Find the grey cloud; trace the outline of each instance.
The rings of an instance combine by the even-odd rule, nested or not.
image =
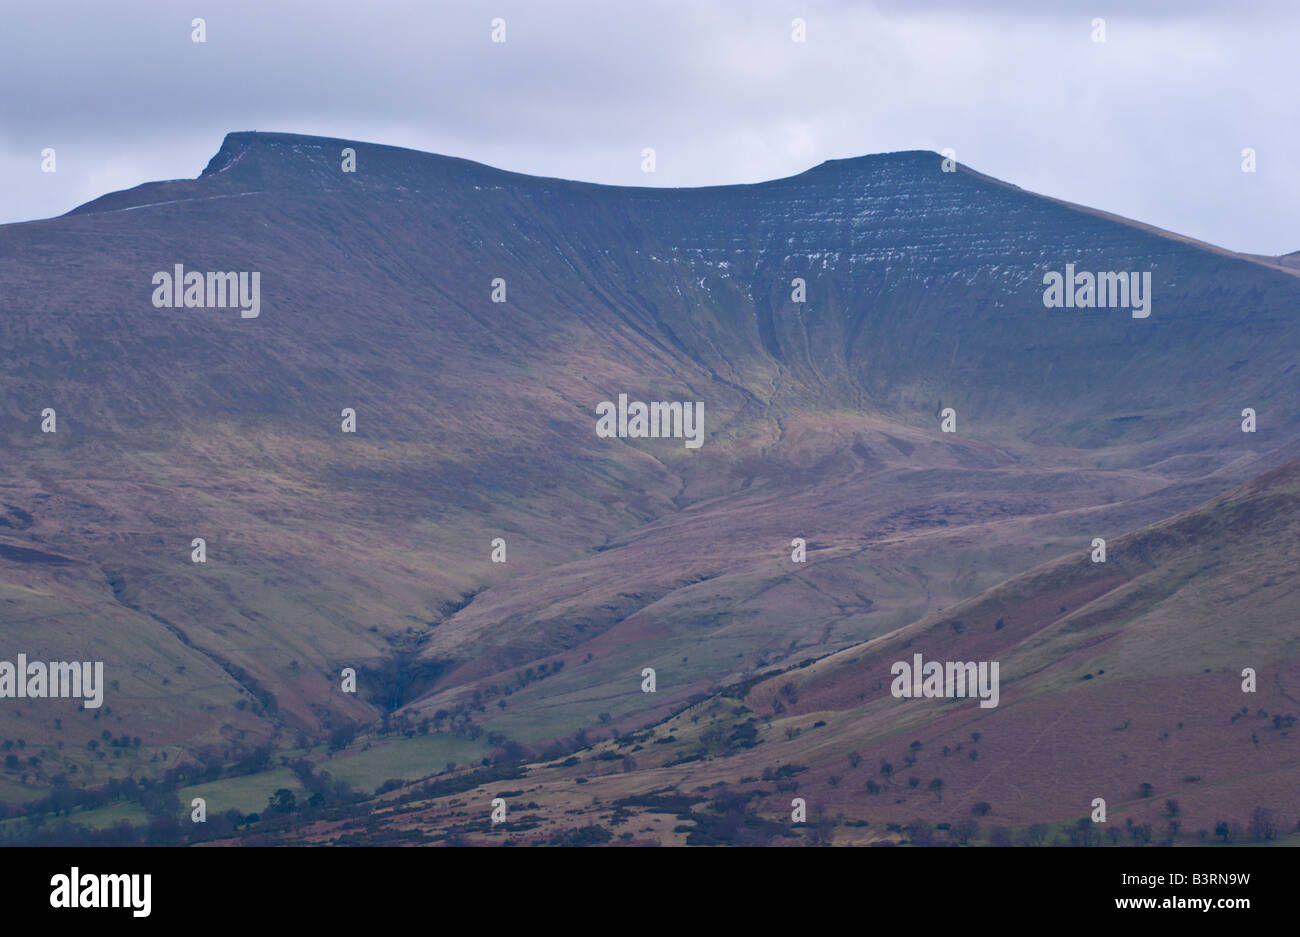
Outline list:
[[[1300,15],[1293,4],[1263,3],[1239,8],[1205,2],[921,2],[547,3],[431,4],[414,2],[325,3],[284,6],[243,0],[184,8],[169,2],[126,1],[89,7],[55,2],[9,10],[0,44],[0,79],[8,91],[0,133],[0,174],[6,183],[0,222],[55,215],[103,193],[153,179],[196,175],[230,130],[259,129],[330,135],[448,153],[519,171],[617,184],[694,185],[757,181],[796,173],[828,159],[901,149],[954,147],[963,163],[1027,188],[1123,214],[1236,249],[1275,254],[1300,248],[1294,225],[1300,198],[1293,181],[1300,136],[1278,101],[1290,83]],[[641,147],[656,147],[659,172],[647,177],[639,168]],[[1240,173],[1240,150],[1250,145],[1259,152],[1259,172]],[[190,18],[207,18],[208,43],[190,43]],[[57,149],[59,173],[40,174],[40,150]],[[807,19],[808,43],[790,42],[791,17]],[[507,19],[508,43],[489,42],[490,20]],[[1090,41],[1092,17],[1107,17],[1107,44]]]

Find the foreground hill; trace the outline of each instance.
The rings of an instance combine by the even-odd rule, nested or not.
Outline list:
[[[729,688],[649,730],[605,742],[561,762],[533,765],[522,775],[433,797],[439,787],[414,785],[381,799],[367,826],[347,821],[311,824],[286,835],[310,840],[467,837],[474,842],[607,840],[591,828],[642,841],[798,842],[808,837],[838,842],[987,840],[997,826],[1013,832],[1016,841],[1113,842],[1244,840],[1300,830],[1300,692],[1300,637],[1293,623],[1300,603],[1300,459],[1194,509],[1111,541],[1105,563],[1094,563],[1085,550],[1042,565],[943,612],[778,676]],[[899,699],[890,693],[893,663],[919,655],[934,661],[998,661],[1001,675],[999,705],[984,709],[977,699]],[[504,794],[523,819],[494,828],[488,817],[491,799]],[[1107,801],[1106,824],[1074,823],[1092,814],[1096,797]],[[807,800],[808,825],[790,823],[793,797]],[[1242,692],[1245,668],[1255,671],[1255,692]]]

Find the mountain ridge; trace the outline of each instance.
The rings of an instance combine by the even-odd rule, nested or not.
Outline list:
[[[537,754],[585,735],[640,729],[721,685],[753,678],[887,634],[1090,542],[1158,521],[1296,456],[1300,444],[1299,285],[1294,278],[954,172],[922,151],[740,187],[657,189],[542,180],[446,159],[358,149],[358,173],[344,174],[331,143],[274,142],[234,135],[205,175],[111,194],[61,218],[0,227],[0,440],[0,590],[9,641],[54,660],[94,651],[119,681],[108,718],[146,727],[140,754],[105,762],[93,748],[103,724],[75,711],[45,722],[0,709],[0,733],[40,746],[49,765],[0,776],[0,801],[28,801],[54,778],[158,771],[164,756],[239,762],[253,748],[308,750],[369,789],[401,772],[386,765],[395,752],[423,767],[490,759],[505,743]],[[1150,319],[1134,320],[1127,309],[1053,310],[1042,305],[1042,275],[1068,262],[1089,270],[1151,270],[1156,291]],[[596,406],[619,397],[704,403],[704,445],[596,436]],[[245,320],[235,308],[155,308],[153,276],[186,269],[260,272],[261,315]],[[367,741],[340,753],[326,746],[351,728]],[[437,726],[424,736],[391,738],[392,724]],[[643,666],[661,672],[655,697],[638,690]],[[807,539],[809,567],[790,561],[793,538]],[[342,669],[358,671],[359,693],[339,691]],[[1244,406],[1258,410],[1258,432],[1240,432]],[[39,432],[44,409],[58,410],[58,433]],[[192,538],[206,539],[207,562],[191,563]],[[957,411],[955,434],[938,425],[945,407]],[[341,430],[344,407],[357,414],[356,434]],[[508,544],[506,563],[490,558],[496,538]]]
[[[100,210],[117,210],[121,208],[93,208],[100,203],[118,204],[122,196],[153,186],[197,180],[227,172],[235,161],[241,160],[255,147],[359,148],[391,158],[423,160],[432,165],[519,183],[547,183],[614,191],[683,193],[750,189],[787,183],[818,173],[863,171],[895,163],[918,165],[923,162],[938,165],[945,159],[941,154],[919,148],[827,159],[799,173],[758,182],[676,187],[618,185],[531,174],[499,168],[473,160],[398,146],[332,137],[273,131],[231,131],[226,134],[219,148],[196,178],[151,182],[104,195],[76,207],[59,217]],[[1118,214],[1029,190],[954,161],[954,170],[984,182],[1038,198],[1218,254],[1258,264],[1291,275],[1299,275],[1296,265],[1286,261],[1287,255],[1276,258],[1239,252]]]

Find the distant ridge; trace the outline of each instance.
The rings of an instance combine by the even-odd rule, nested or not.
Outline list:
[[[386,144],[293,133],[262,131],[233,131],[226,134],[221,145],[195,181],[232,172],[252,154],[255,162],[284,148],[326,151],[349,147],[366,152],[368,161],[379,157],[381,167],[409,169],[422,166],[444,176],[450,173],[468,177],[492,177],[501,182],[558,184],[613,192],[622,191],[653,193],[704,193],[733,190],[759,189],[842,173],[873,173],[891,167],[926,172],[942,163],[944,156],[929,150],[904,150],[827,160],[797,174],[759,182],[689,187],[626,186],[530,175],[489,166],[472,160]],[[1107,211],[1039,194],[956,163],[956,171],[970,178],[1050,202],[1204,250],[1267,267],[1291,275],[1300,276],[1300,251],[1279,257],[1241,253]],[[150,202],[138,200],[140,196],[157,196],[157,186],[169,186],[173,183],[146,183],[135,188],[102,196],[69,211],[67,215],[116,210]],[[247,171],[242,175],[246,182],[258,178],[256,171]],[[331,152],[328,159],[336,160],[338,152]]]

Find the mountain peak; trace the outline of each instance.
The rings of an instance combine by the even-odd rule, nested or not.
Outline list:
[[[253,131],[233,131],[226,134],[221,146],[201,173],[199,178],[228,172],[245,161],[252,153],[264,158],[270,156],[322,158],[338,161],[344,148],[364,149],[370,158],[377,156],[386,161],[397,159],[406,160],[445,161],[455,163],[470,163],[452,157],[383,144],[366,143],[359,141],[294,133]]]
[[[927,150],[902,150],[849,157],[828,159],[814,167],[812,171],[825,169],[844,170],[861,170],[893,165],[906,166],[933,163],[936,167],[943,159],[943,155]]]

